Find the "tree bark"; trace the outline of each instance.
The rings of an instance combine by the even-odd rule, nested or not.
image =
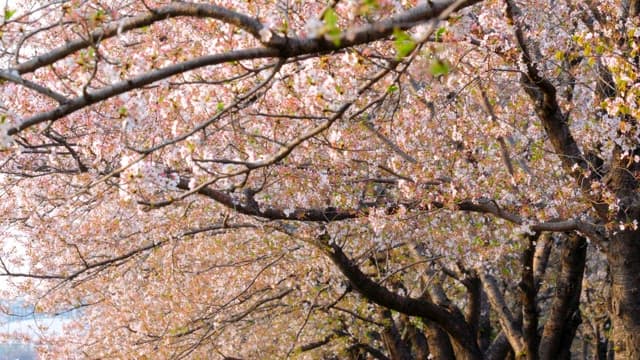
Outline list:
[[[381,309],[380,314],[385,324],[385,328],[382,332],[382,339],[392,359],[397,360],[413,360],[410,351],[405,342],[404,342],[393,318],[390,310],[386,309]]]
[[[480,289],[480,300],[481,306],[477,338],[478,343],[483,352],[487,352],[492,345],[491,337],[492,333],[491,320],[490,316],[491,314],[491,310],[487,295],[481,287]]]
[[[429,353],[433,359],[454,360],[456,357],[452,345],[446,332],[442,330],[442,328],[433,322],[423,318],[423,322],[425,325],[425,332],[429,349]]]
[[[496,279],[490,274],[480,271],[479,274],[483,285],[488,297],[491,306],[496,313],[497,317],[503,332],[508,340],[517,358],[522,358],[526,353],[526,349],[525,340],[522,333],[522,324],[518,321],[514,317],[506,302],[502,292],[498,287]]]
[[[525,357],[529,360],[534,360],[538,359],[538,348],[540,339],[538,333],[538,314],[536,297],[537,293],[534,277],[534,256],[536,248],[536,242],[539,237],[539,233],[527,237],[528,243],[522,254],[522,277],[518,287],[520,291],[521,297],[523,321],[523,325],[522,329],[523,333],[525,349]]]
[[[486,351],[485,354],[485,360],[504,360],[512,349],[506,336],[504,331],[500,332]]]
[[[429,355],[430,351],[427,340],[423,332],[411,323],[409,317],[405,315],[401,315],[400,320],[403,325],[403,331],[405,334],[405,341],[409,344],[411,353],[414,359],[426,359]]]
[[[361,271],[345,254],[337,244],[331,244],[326,252],[339,269],[350,281],[354,288],[367,299],[379,305],[410,316],[417,316],[431,320],[443,328],[459,346],[461,353],[456,354],[458,359],[478,360],[482,359],[482,354],[479,348],[470,328],[457,308],[440,306],[425,300],[399,295],[375,282]]]
[[[616,359],[640,360],[640,230],[628,230],[615,233],[610,240],[608,255],[612,280],[611,297],[611,317],[613,329],[612,339]]]
[[[572,342],[577,328],[581,321],[579,308],[581,288],[585,265],[587,244],[585,238],[576,234],[570,234],[561,252],[561,265],[558,278],[556,282],[556,289],[551,305],[547,322],[545,323],[539,351],[541,360],[569,359]]]
[[[465,314],[466,321],[470,325],[471,329],[479,344],[481,340],[479,334],[482,306],[482,284],[477,276],[470,276],[462,282],[468,290],[468,303]]]

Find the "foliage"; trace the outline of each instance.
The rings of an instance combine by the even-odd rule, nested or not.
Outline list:
[[[357,1],[339,2],[243,1],[185,2],[151,1],[32,1],[5,10],[1,31],[0,110],[0,212],[3,222],[0,273],[5,281],[0,297],[27,299],[37,313],[62,314],[78,308],[82,315],[66,324],[65,338],[43,339],[39,345],[44,357],[141,358],[287,358],[460,358],[464,359],[537,358],[606,357],[608,352],[629,360],[640,356],[640,249],[638,180],[640,172],[640,108],[638,2],[494,1]]]

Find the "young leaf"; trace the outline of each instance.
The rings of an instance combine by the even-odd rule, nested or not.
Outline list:
[[[359,14],[362,15],[367,15],[371,13],[374,10],[379,8],[379,5],[377,0],[363,0],[361,4],[359,10]]]
[[[415,42],[405,31],[395,28],[393,32],[394,39],[394,47],[396,51],[396,56],[398,59],[402,59],[411,53],[416,46]]]
[[[449,74],[450,68],[448,64],[439,59],[437,59],[431,64],[430,69],[430,71],[433,76],[436,77]]]
[[[5,9],[4,17],[5,21],[7,21],[11,19],[16,12],[16,10],[12,10],[7,8],[8,9]]]
[[[445,27],[441,27],[436,31],[435,36],[435,41],[438,42],[442,40],[442,37],[446,32],[447,31]]]
[[[325,27],[324,31],[328,39],[332,41],[336,47],[340,45],[340,38],[341,32],[338,26],[338,17],[334,9],[330,8],[325,11],[323,18],[324,23]]]
[[[333,8],[329,8],[325,11],[324,15],[323,20],[327,29],[337,28],[337,24],[338,18],[336,13],[334,9]]]

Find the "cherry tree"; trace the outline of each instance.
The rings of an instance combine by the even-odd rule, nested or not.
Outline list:
[[[0,258],[0,274],[9,283],[0,296],[30,302],[37,314],[81,314],[66,324],[65,335],[38,338],[39,352],[53,356],[136,358],[320,358],[551,359],[577,357],[636,359],[640,357],[640,203],[638,188],[640,169],[640,80],[640,1],[593,1],[363,0],[312,2],[280,0],[191,2],[139,0],[32,1],[5,7],[1,28],[0,113],[0,194],[4,244]]]

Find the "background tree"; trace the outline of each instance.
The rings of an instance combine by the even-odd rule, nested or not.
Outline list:
[[[0,269],[14,286],[3,290],[2,298],[20,297],[33,303],[36,312],[57,313],[83,309],[63,339],[41,339],[41,352],[94,357],[261,357],[368,358],[553,359],[573,356],[630,359],[640,358],[640,250],[638,176],[640,172],[638,52],[640,2],[632,1],[573,2],[555,1],[332,1],[327,3],[282,1],[213,2],[77,1],[24,1],[17,8],[5,7],[2,34],[2,187],[0,209],[5,227]]]

